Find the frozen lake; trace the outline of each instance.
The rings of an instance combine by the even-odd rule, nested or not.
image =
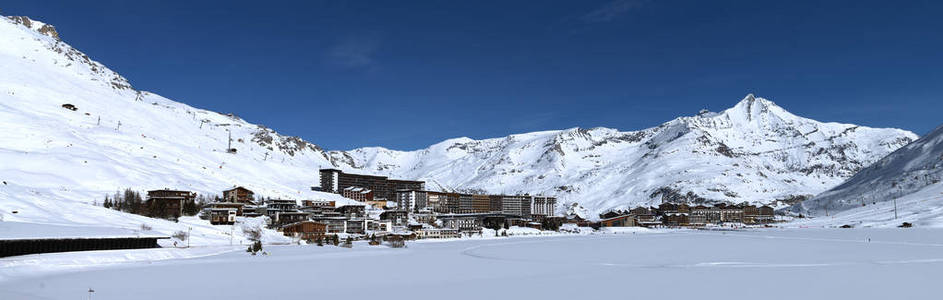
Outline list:
[[[82,266],[59,271],[41,266],[23,266],[0,284],[0,299],[84,299],[89,286],[96,291],[92,299],[319,299],[344,296],[348,299],[575,299],[591,297],[613,297],[637,299],[825,299],[936,299],[941,291],[935,284],[943,277],[943,230],[921,229],[777,229],[733,232],[683,231],[661,233],[543,237],[410,243],[408,249],[395,249],[357,244],[354,249],[310,246],[270,246],[270,256],[251,256],[244,252],[232,252],[195,258]],[[157,249],[161,251],[183,251],[174,249]]]

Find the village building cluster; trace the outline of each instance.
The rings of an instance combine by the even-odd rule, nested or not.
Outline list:
[[[727,223],[751,225],[769,224],[774,222],[774,209],[768,205],[758,206],[745,203],[733,205],[720,203],[709,206],[701,205],[691,206],[684,203],[675,203],[665,202],[656,207],[638,207],[625,211],[610,211],[600,215],[600,221],[594,224],[575,215],[567,216],[567,223],[578,223],[585,226],[614,227],[629,227],[633,226],[648,227],[701,227],[711,224],[722,224]]]
[[[312,189],[337,194],[351,201],[267,199],[256,198],[254,192],[242,186],[237,186],[222,192],[222,197],[204,205],[201,216],[215,225],[233,225],[238,217],[268,217],[270,227],[282,231],[285,235],[307,240],[320,240],[330,235],[377,236],[389,236],[405,239],[428,238],[455,238],[464,234],[481,233],[483,228],[508,228],[512,226],[526,226],[548,230],[548,221],[562,222],[562,218],[554,216],[556,201],[554,197],[523,195],[487,195],[430,191],[425,190],[425,182],[392,179],[382,176],[351,174],[334,169],[320,169],[321,186]],[[147,203],[159,203],[172,215],[179,215],[183,203],[194,200],[196,193],[166,189],[147,191]]]
[[[714,224],[734,223],[741,224],[765,224],[774,222],[774,209],[768,206],[715,204],[710,206],[672,203],[663,203],[656,207],[638,207],[625,211],[610,211],[600,215],[600,221],[587,220],[577,215],[555,216],[557,198],[537,195],[497,195],[431,191],[425,190],[425,182],[392,179],[382,176],[351,174],[335,169],[320,169],[321,185],[311,189],[341,195],[344,201],[320,199],[300,200],[256,198],[254,192],[244,187],[237,186],[222,192],[222,197],[204,206],[201,217],[216,225],[234,225],[238,217],[268,217],[270,227],[282,231],[285,235],[307,240],[320,240],[338,234],[357,237],[394,237],[398,239],[437,238],[453,238],[468,234],[482,233],[484,228],[498,229],[515,226],[554,230],[567,223],[588,227],[698,227]],[[184,203],[193,201],[195,194],[187,191],[155,190],[147,193],[147,203],[159,202],[166,215],[180,215]]]

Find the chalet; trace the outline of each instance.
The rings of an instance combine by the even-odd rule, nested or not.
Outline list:
[[[535,229],[542,230],[543,228],[543,224],[539,222],[528,222],[526,225],[527,227]]]
[[[231,225],[235,224],[237,213],[236,209],[232,208],[209,208],[208,211],[210,223],[213,225]]]
[[[705,215],[697,215],[692,212],[692,213],[688,215],[688,226],[692,226],[697,227],[703,226],[707,224],[707,219]]]
[[[415,232],[418,239],[429,239],[452,238],[459,238],[460,234],[457,229],[447,228],[437,228],[425,227]]]
[[[435,214],[431,212],[427,211],[423,211],[416,213],[412,214],[414,219],[418,222],[423,223],[430,223],[435,221],[436,219]]]
[[[251,205],[244,205],[242,214],[246,217],[257,217],[267,215],[267,209],[265,206]]]
[[[313,220],[326,225],[325,233],[346,233],[347,229],[347,222],[346,218],[340,217],[314,217]]]
[[[637,225],[644,226],[653,225],[658,223],[653,209],[645,207],[637,207],[629,211],[629,214],[635,216],[636,221]]]
[[[383,212],[379,215],[380,220],[386,220],[391,221],[393,226],[403,226],[407,225],[408,221],[408,212],[405,210],[387,210]]]
[[[710,223],[718,223],[720,218],[719,216],[719,212],[714,211],[711,207],[709,207],[702,205],[698,205],[691,208],[691,214],[689,215],[689,219],[694,219],[698,221],[703,221],[705,224]]]
[[[629,214],[638,216],[645,215],[654,215],[654,214],[650,208],[640,206],[632,209],[629,212]]]
[[[603,219],[605,219],[617,217],[625,214],[623,213],[625,212],[614,210],[609,210],[605,212],[601,214],[600,213],[600,218]]]
[[[690,208],[687,204],[681,203],[679,204],[667,202],[659,205],[657,209],[658,213],[659,214],[663,215],[671,213],[690,213]]]
[[[575,224],[579,227],[589,227],[593,224],[590,221],[583,218],[576,214],[570,214],[566,216],[565,217],[564,223]]]
[[[243,203],[231,202],[215,202],[207,205],[207,207],[212,208],[227,209],[231,208],[236,210],[236,216],[244,216],[244,209],[245,205]]]
[[[623,215],[614,217],[600,220],[600,227],[628,227],[637,226],[635,217],[631,215]]]
[[[742,209],[743,215],[743,223],[748,224],[757,224],[758,209],[756,206],[745,203],[737,206],[738,208]]]
[[[340,216],[340,214],[335,211],[334,207],[318,206],[304,206],[300,208],[300,211],[308,213],[313,216]]]
[[[744,223],[760,224],[764,224],[771,223],[774,221],[774,209],[769,206],[765,205],[763,206],[757,207],[754,214],[747,214],[746,209],[744,212]]]
[[[274,219],[276,214],[280,212],[296,212],[298,207],[297,206],[297,201],[293,200],[270,199],[265,201],[266,213],[269,217]]]
[[[334,209],[338,212],[343,216],[349,218],[361,218],[365,217],[365,205],[359,204],[350,204],[346,205],[343,205]]]
[[[146,203],[149,207],[161,209],[163,212],[153,212],[154,214],[166,216],[178,216],[182,215],[183,205],[186,201],[193,201],[197,197],[195,193],[188,191],[164,189],[162,190],[152,190],[147,192],[147,198]]]
[[[565,219],[565,223],[574,224],[578,224],[581,222],[585,221],[585,219],[576,214],[569,214],[564,217]]]
[[[740,207],[720,203],[710,207],[698,205],[691,209],[691,214],[699,216],[699,220],[703,216],[705,223],[711,223],[715,224],[729,222],[743,222],[744,209]]]
[[[506,217],[506,223],[510,226],[514,226],[525,227],[529,221],[529,220],[518,216],[512,215],[505,215]]]
[[[357,218],[355,219],[347,219],[346,224],[345,232],[349,234],[363,234],[366,232],[367,222],[364,218]]]
[[[298,237],[304,240],[315,240],[323,238],[327,232],[327,224],[311,221],[301,221],[299,222],[291,223],[281,227],[282,231],[285,236],[293,236]]]
[[[302,202],[302,206],[305,207],[317,207],[334,208],[336,203],[335,201],[319,200],[303,200]]]
[[[662,216],[662,223],[667,226],[685,226],[689,225],[689,213],[667,213]]]
[[[721,222],[725,222],[742,223],[743,221],[743,209],[739,207],[735,206],[727,205],[722,203],[714,206],[719,209],[721,218]]]
[[[427,224],[413,223],[412,223],[408,225],[407,228],[410,231],[415,232],[422,229],[425,226],[431,226]]]
[[[308,220],[310,215],[308,213],[295,211],[293,212],[284,212],[280,211],[275,213],[275,217],[273,219],[273,224],[281,225]]]
[[[438,216],[438,220],[442,221],[443,227],[456,229],[463,232],[477,232],[482,230],[482,218],[474,214],[455,214],[453,215],[442,215]]]
[[[376,233],[382,232],[386,233],[393,232],[393,223],[389,220],[374,220],[366,219],[365,221],[366,225],[366,229]]]
[[[415,234],[409,233],[391,233],[383,236],[383,240],[389,243],[391,248],[402,248],[406,247],[405,242],[407,240],[412,240],[416,239]]]
[[[771,207],[767,205],[762,205],[764,206],[758,207],[758,215],[767,216],[768,216],[772,217],[774,214],[774,209]]]
[[[252,191],[241,186],[238,186],[231,189],[223,191],[223,200],[229,202],[241,203],[246,204],[254,204],[254,194]]]

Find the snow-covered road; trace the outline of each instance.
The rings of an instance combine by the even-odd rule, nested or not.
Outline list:
[[[89,287],[96,291],[92,299],[254,299],[266,298],[299,299],[342,297],[350,299],[577,299],[598,297],[684,299],[929,299],[938,293],[936,283],[943,273],[943,229],[782,229],[730,232],[684,231],[661,233],[618,234],[517,238],[444,242],[412,242],[406,250],[357,244],[354,249],[310,246],[270,246],[268,256],[251,256],[241,251],[194,258],[113,264],[85,269],[72,268],[37,276],[23,276],[0,282],[0,299],[73,299],[85,296]]]

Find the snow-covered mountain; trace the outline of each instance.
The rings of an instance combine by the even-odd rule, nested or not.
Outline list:
[[[54,27],[25,17],[0,17],[0,167],[0,221],[74,225],[103,225],[134,229],[147,222],[156,230],[169,234],[176,230],[187,230],[187,225],[116,212],[92,205],[118,189],[131,188],[138,190],[169,188],[192,190],[211,197],[235,185],[247,186],[261,196],[293,199],[340,198],[336,195],[310,191],[310,187],[316,183],[318,166],[331,166],[323,150],[298,138],[282,136],[267,128],[249,123],[235,116],[198,109],[146,92],[134,89],[126,79],[60,40]],[[229,242],[229,229],[188,223],[194,227],[194,233]],[[226,152],[230,133],[235,154]],[[65,104],[72,104],[77,110],[64,109]]]
[[[940,126],[927,135],[899,149],[864,169],[845,182],[795,207],[796,211],[823,218],[829,210],[826,220],[837,219],[835,222],[855,223],[864,222],[870,225],[898,225],[905,221],[925,225],[943,226],[943,126]],[[894,221],[893,201],[897,199],[898,219]]]
[[[763,202],[813,195],[837,185],[862,168],[917,138],[912,132],[895,129],[877,129],[845,124],[823,123],[793,115],[771,101],[749,95],[729,110],[679,118],[650,129],[626,132],[604,128],[543,131],[482,140],[454,138],[417,151],[398,151],[375,147],[330,152],[299,138],[285,136],[232,115],[202,110],[133,88],[123,77],[61,41],[53,27],[27,18],[0,18],[0,82],[0,181],[0,211],[7,220],[86,224],[139,222],[104,218],[91,203],[120,188],[148,189],[179,188],[212,195],[235,185],[245,186],[263,196],[296,199],[336,197],[309,190],[318,183],[317,168],[332,167],[354,172],[427,180],[429,189],[557,195],[564,202],[579,202],[589,213],[669,200]],[[230,134],[235,153],[227,152]],[[64,104],[73,104],[78,110],[63,109]]]
[[[329,152],[334,162],[350,168],[397,177],[426,179],[446,189],[500,193],[537,193],[557,195],[565,201],[577,202],[593,212],[642,204],[660,203],[662,199],[698,202],[718,201],[767,203],[777,200],[795,200],[811,196],[835,186],[878,159],[917,138],[912,132],[895,129],[878,129],[846,124],[824,123],[796,116],[768,100],[749,95],[733,107],[718,113],[704,111],[694,116],[677,118],[654,128],[627,132],[604,128],[583,129],[578,128],[513,135],[502,138],[475,140],[467,138],[451,139],[421,150],[407,152],[376,148],[364,148],[341,152]]]

